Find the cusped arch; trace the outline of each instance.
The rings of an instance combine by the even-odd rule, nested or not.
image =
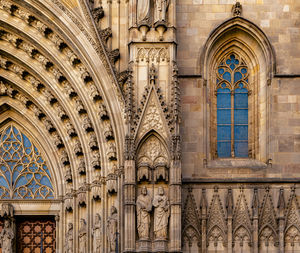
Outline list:
[[[269,241],[270,238],[273,234],[273,242],[276,243],[278,241],[277,234],[276,230],[271,226],[271,225],[267,224],[265,225],[260,229],[259,233],[259,237],[262,242],[262,240],[265,241]]]
[[[140,142],[137,147],[137,162],[139,163],[143,163],[143,157],[147,157],[146,159],[150,162],[151,166],[155,166],[155,164],[161,162],[165,161],[164,162],[168,163],[169,159],[168,149],[166,144],[162,137],[155,131],[153,130],[144,135],[144,136]]]
[[[184,228],[182,233],[184,241],[186,238],[189,244],[190,244],[195,241],[195,237],[196,239],[198,244],[201,243],[201,238],[199,230],[194,226],[191,224],[190,224]]]
[[[247,66],[249,75],[249,82],[247,78],[249,100],[248,115],[247,151],[246,149],[242,157],[255,159],[258,167],[266,168],[265,163],[269,156],[269,148],[268,144],[269,132],[268,127],[269,121],[268,87],[275,72],[275,53],[267,37],[260,28],[251,22],[241,17],[235,17],[226,21],[213,30],[205,44],[200,59],[200,70],[206,86],[209,106],[210,110],[207,110],[207,133],[204,138],[207,138],[206,144],[207,156],[209,161],[218,158],[217,137],[217,110],[216,87],[217,81],[216,74],[219,64],[226,55],[233,54],[237,55],[244,60]],[[230,157],[235,157],[232,151]],[[215,164],[209,162],[209,166]],[[249,166],[254,166],[252,165],[249,160]]]
[[[205,80],[209,79],[208,78],[209,72],[209,62],[211,59],[213,54],[219,47],[220,44],[227,44],[223,42],[225,42],[232,38],[243,42],[243,46],[247,47],[251,46],[254,52],[261,51],[263,59],[266,64],[266,71],[268,78],[272,78],[276,71],[276,61],[275,52],[269,40],[266,35],[257,25],[250,21],[244,18],[240,17],[234,17],[224,22],[213,30],[209,36],[201,52],[200,59],[200,72]],[[252,41],[252,44],[249,42]]]
[[[6,170],[6,173],[11,173],[10,180],[15,183],[11,185],[14,193],[9,195],[8,199],[57,199],[63,194],[64,186],[62,179],[63,178],[57,157],[53,151],[48,139],[44,135],[43,131],[30,123],[30,119],[27,119],[11,106],[6,103],[1,105],[0,130],[1,168],[2,166],[2,173],[5,166]],[[10,153],[11,157],[6,156]],[[9,139],[6,135],[10,135]],[[9,142],[12,144],[9,146]]]
[[[169,167],[169,155],[167,147],[164,141],[158,133],[154,131],[150,131],[140,142],[137,148],[137,153],[136,151],[137,157],[136,161],[137,171],[137,181],[146,180],[155,180],[153,181],[161,180],[168,181],[169,175],[168,169]],[[153,171],[153,174],[150,172]]]

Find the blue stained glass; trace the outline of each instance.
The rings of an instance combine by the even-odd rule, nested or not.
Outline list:
[[[246,74],[247,73],[247,69],[246,68],[242,68],[241,71],[241,73]]]
[[[234,134],[235,140],[248,140],[248,125],[235,125],[234,128]]]
[[[231,82],[231,74],[229,72],[225,72],[223,75],[223,78],[229,82]]]
[[[242,79],[242,74],[239,72],[235,72],[234,75],[234,83],[235,83],[240,80]]]
[[[234,146],[235,156],[238,157],[248,157],[248,141],[244,141],[246,142],[235,142]]]
[[[230,141],[226,142],[219,142],[217,143],[218,157],[224,158],[225,157],[230,157],[231,155],[231,145]]]
[[[236,89],[234,96],[234,108],[248,108],[248,93],[238,93],[238,90],[244,90],[248,91],[245,89]]]
[[[218,109],[217,112],[217,123],[220,124],[231,124],[231,109]]]
[[[247,72],[247,67],[243,64],[241,67],[240,62],[234,54],[231,54],[225,61],[228,67],[224,67],[223,62],[220,65],[217,72],[222,76],[223,80],[218,80],[218,84],[221,83],[221,87],[217,91],[217,151],[219,157],[231,157],[232,141],[234,145],[234,152],[236,157],[248,157],[248,91],[244,83],[248,83]],[[238,86],[234,91],[233,101],[233,105],[231,105],[232,97],[230,88]],[[231,132],[233,126],[233,128],[233,137]],[[230,85],[225,84],[226,80]],[[233,120],[231,117],[233,111]]]
[[[227,140],[231,140],[231,125],[218,125],[217,134],[217,140],[220,141]]]
[[[222,88],[218,89],[217,94],[217,108],[231,108],[231,97],[230,90],[226,88],[227,89],[220,89]]]
[[[0,199],[7,199],[11,198],[16,199],[32,199],[36,198],[41,199],[52,199],[54,198],[51,176],[46,164],[42,157],[39,154],[38,150],[31,142],[26,135],[22,133],[14,126],[9,126],[1,133],[0,142],[0,157],[1,161],[0,170]],[[42,187],[45,194],[40,194]],[[5,149],[8,152],[4,152]]]
[[[8,183],[5,178],[6,177],[0,176],[0,185],[3,187],[8,188],[9,186],[8,187]]]
[[[234,123],[237,124],[248,124],[248,109],[235,109],[234,112]]]

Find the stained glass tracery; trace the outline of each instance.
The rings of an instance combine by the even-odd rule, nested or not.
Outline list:
[[[217,101],[217,151],[218,157],[248,157],[248,99],[249,91],[248,72],[248,68],[243,59],[232,53],[223,59],[220,63],[217,69],[216,89]]]
[[[36,147],[25,134],[20,131],[16,126],[10,125],[0,133],[0,199],[50,199],[54,198],[53,184],[52,183],[50,172],[45,161]]]

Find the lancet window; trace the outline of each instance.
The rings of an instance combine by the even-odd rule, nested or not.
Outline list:
[[[216,88],[215,90],[217,98],[216,104],[217,116],[217,156],[222,158],[229,157],[248,157],[249,152],[248,145],[248,133],[249,129],[248,110],[248,98],[251,93],[249,85],[248,74],[248,68],[244,60],[233,52],[221,59],[216,71]]]

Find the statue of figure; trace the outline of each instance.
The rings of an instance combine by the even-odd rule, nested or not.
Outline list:
[[[1,206],[1,211],[0,213],[1,217],[7,216],[8,217],[13,217],[14,211],[13,205],[12,205],[9,203],[2,203]]]
[[[137,24],[139,25],[143,24],[147,24],[149,23],[150,11],[150,0],[138,0],[137,3]]]
[[[158,195],[155,196],[153,200],[153,206],[155,207],[154,214],[154,231],[155,239],[167,239],[167,231],[169,214],[169,204],[168,197],[164,194],[164,190],[161,186],[158,189]]]
[[[101,216],[97,213],[95,216],[95,222],[92,230],[93,240],[93,253],[100,253],[101,248],[102,244],[102,239],[101,222]]]
[[[147,188],[144,186],[141,191],[141,193],[137,198],[136,204],[137,212],[137,224],[138,234],[140,239],[149,239],[150,218],[150,212],[152,208],[152,202],[151,198],[147,193]]]
[[[66,234],[65,243],[65,253],[73,253],[73,225],[72,223],[68,223],[68,230]]]
[[[107,225],[107,232],[108,242],[109,240],[110,251],[108,252],[115,252],[116,248],[117,231],[118,227],[118,217],[117,210],[115,206],[112,206],[111,209],[111,215],[108,217],[106,227]]]
[[[87,243],[87,230],[86,223],[85,219],[81,218],[80,221],[79,238],[79,253],[86,253]]]
[[[154,0],[154,23],[159,22],[165,22],[166,20],[166,14],[169,4],[169,0]]]
[[[13,249],[12,242],[14,238],[14,234],[13,230],[10,225],[10,221],[9,220],[5,220],[4,222],[4,226],[0,234],[0,242],[2,249],[2,253],[12,253],[13,251]]]

